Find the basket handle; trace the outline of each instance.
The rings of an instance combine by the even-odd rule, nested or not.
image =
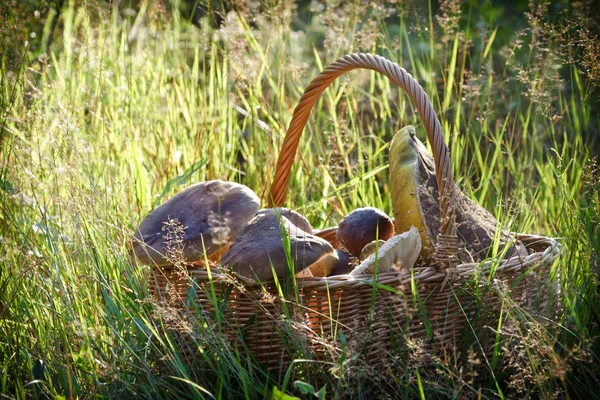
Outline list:
[[[345,72],[359,68],[374,70],[386,76],[396,85],[403,89],[409,96],[415,105],[425,127],[428,140],[431,145],[434,158],[440,205],[440,228],[434,258],[443,264],[456,261],[458,246],[454,217],[454,181],[450,164],[449,150],[445,142],[440,123],[432,104],[425,92],[419,84],[407,71],[396,64],[380,56],[360,53],[356,53],[340,58],[328,66],[313,80],[305,90],[295,110],[278,159],[275,175],[271,186],[269,202],[270,206],[282,206],[285,200],[291,169],[299,143],[300,137],[308,120],[311,109],[321,94],[334,80]]]

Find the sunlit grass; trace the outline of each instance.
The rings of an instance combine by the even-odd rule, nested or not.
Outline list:
[[[232,180],[246,184],[266,199],[278,151],[297,100],[310,79],[339,56],[356,51],[368,51],[388,57],[411,72],[424,87],[439,114],[452,157],[452,166],[458,186],[493,213],[508,230],[558,237],[566,250],[560,261],[564,316],[549,332],[527,331],[519,323],[530,318],[509,303],[497,328],[514,338],[501,361],[489,360],[494,378],[470,381],[471,374],[439,359],[434,373],[406,360],[406,373],[373,389],[367,366],[332,360],[332,370],[322,369],[319,376],[329,396],[369,396],[381,389],[399,397],[479,395],[486,397],[567,392],[580,396],[597,391],[598,311],[597,270],[600,245],[598,175],[589,159],[596,155],[588,132],[600,129],[598,117],[588,112],[596,94],[582,81],[576,65],[562,64],[558,72],[552,68],[558,61],[557,43],[524,37],[523,50],[513,42],[499,43],[496,25],[477,31],[436,19],[433,11],[423,13],[415,29],[415,19],[356,4],[325,8],[298,22],[290,4],[263,8],[262,18],[230,13],[219,30],[203,19],[200,28],[173,14],[142,4],[135,17],[124,18],[121,11],[99,6],[64,7],[61,17],[62,26],[46,56],[31,60],[18,71],[2,64],[1,97],[6,113],[0,117],[2,165],[0,175],[0,394],[21,399],[39,392],[68,397],[187,397],[268,398],[275,389],[297,395],[310,388],[270,375],[238,354],[200,320],[192,324],[213,341],[198,353],[201,372],[191,370],[188,355],[179,352],[177,341],[162,328],[173,317],[147,300],[147,270],[130,259],[127,243],[144,215],[189,183],[211,179]],[[409,99],[377,74],[361,71],[347,74],[332,85],[319,100],[305,131],[292,173],[287,205],[306,215],[315,228],[335,226],[349,211],[362,206],[375,206],[391,214],[387,157],[389,139],[402,127],[413,123],[424,141],[424,131]],[[563,86],[551,84],[556,77],[567,77]]]

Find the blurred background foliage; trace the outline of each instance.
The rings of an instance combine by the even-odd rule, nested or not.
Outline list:
[[[501,74],[509,70],[508,76],[524,82],[533,79],[533,87],[522,93],[532,101],[540,103],[551,119],[551,101],[546,86],[551,85],[559,86],[570,79],[570,69],[563,67],[570,64],[575,65],[585,87],[593,88],[588,92],[596,101],[590,101],[592,118],[596,119],[600,112],[600,18],[600,4],[592,0],[574,1],[548,1],[534,2],[530,0],[476,1],[414,1],[355,2],[306,0],[288,3],[284,8],[279,1],[207,0],[159,0],[147,4],[145,22],[151,24],[161,24],[161,19],[172,17],[172,11],[177,10],[183,18],[204,30],[223,28],[229,12],[236,12],[244,16],[252,27],[259,30],[266,27],[271,18],[290,19],[286,26],[291,31],[303,32],[316,51],[326,53],[331,50],[331,46],[340,45],[339,53],[371,50],[385,56],[391,49],[381,47],[380,41],[400,39],[401,20],[412,31],[426,31],[430,29],[441,38],[437,43],[423,43],[418,36],[411,36],[416,52],[450,51],[447,45],[455,33],[460,32],[462,41],[466,41],[473,58],[483,54],[485,44],[476,40],[478,36],[485,37],[494,26],[493,46],[488,50],[494,54],[492,66],[486,66]],[[48,46],[53,42],[59,52],[62,39],[61,12],[66,0],[53,1],[45,0],[2,0],[0,15],[4,22],[0,26],[0,58],[10,71],[37,63],[47,52]],[[116,8],[121,19],[135,19],[144,1],[93,1],[71,0],[66,4],[101,9],[107,12]],[[334,37],[336,28],[341,29],[344,17],[336,21],[326,17],[336,11],[350,21],[360,10],[360,18],[354,22],[357,36],[349,43]],[[599,155],[597,124],[592,122],[583,136]],[[303,56],[310,60],[313,49],[305,48]],[[497,106],[511,109],[511,105],[499,101]],[[437,20],[427,20],[430,10]],[[544,64],[552,71],[538,71]],[[481,60],[470,59],[474,66]],[[523,69],[523,64],[534,67]],[[538,62],[532,64],[532,55]],[[538,51],[532,52],[532,47],[537,47]]]

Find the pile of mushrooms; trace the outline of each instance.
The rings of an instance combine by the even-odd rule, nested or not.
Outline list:
[[[267,281],[293,274],[298,278],[369,274],[412,267],[421,250],[421,242],[418,230],[413,229],[395,236],[393,223],[389,216],[375,208],[360,208],[347,215],[339,225],[335,242],[336,247],[316,234],[307,219],[295,211],[285,208],[260,209],[259,197],[249,188],[237,183],[212,180],[191,185],[151,212],[141,223],[134,236],[133,253],[142,264],[162,267],[179,263],[204,265],[227,268],[237,276],[247,281]]]
[[[416,137],[414,127],[408,126],[399,131],[392,140],[390,150],[390,189],[395,218],[394,222],[382,211],[372,207],[360,208],[349,213],[339,224],[335,240],[330,243],[315,233],[307,219],[293,210],[282,208],[260,210],[260,198],[249,188],[240,184],[216,180],[198,183],[187,188],[157,208],[143,220],[135,234],[133,252],[140,262],[148,265],[163,266],[181,263],[227,268],[243,279],[264,281],[293,274],[298,278],[369,274],[397,270],[410,270],[418,258],[420,263],[427,264],[432,258],[436,234],[439,229],[439,203],[433,157]],[[455,188],[455,211],[459,241],[459,259],[469,262],[486,257],[494,237],[500,236],[501,243],[512,243],[507,231],[496,232],[498,224],[491,214]],[[528,251],[521,242],[514,241],[505,257],[527,257]]]
[[[348,214],[339,225],[336,235],[336,240],[341,248],[336,250],[341,261],[332,271],[332,275],[351,274],[349,275],[371,274],[377,272],[388,272],[394,270],[409,270],[413,266],[421,251],[421,242],[418,231],[413,228],[396,236],[393,222],[390,217],[380,210],[372,207],[358,208]]]

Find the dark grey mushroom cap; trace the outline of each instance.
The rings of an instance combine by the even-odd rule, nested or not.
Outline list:
[[[338,263],[336,265],[332,271],[331,270],[330,276],[341,275],[349,274],[358,264],[356,261],[356,259],[347,252],[343,250],[336,249],[335,251],[339,259]]]
[[[390,238],[394,235],[394,226],[390,217],[382,211],[376,208],[370,207],[355,209],[345,217],[339,225],[336,237],[341,246],[347,250],[352,256],[359,257],[364,246],[373,241],[379,239],[386,240]]]
[[[295,211],[288,208],[282,207],[272,208],[262,209],[258,211],[257,215],[282,216],[286,218],[294,225],[299,228],[304,232],[312,234],[313,232],[312,227],[306,217]]]
[[[236,275],[254,280],[268,281],[273,279],[272,267],[277,277],[285,277],[289,271],[288,262],[283,244],[282,227],[290,242],[290,254],[294,267],[294,274],[314,264],[325,256],[333,253],[334,249],[327,241],[304,231],[292,223],[289,219],[272,209],[261,210],[243,229],[242,229],[229,249],[221,258],[221,265],[231,268]]]
[[[143,264],[154,265],[167,265],[172,263],[167,256],[170,248],[181,248],[185,262],[193,263],[204,259],[203,249],[205,248],[207,257],[215,256],[226,250],[237,234],[256,214],[259,209],[260,201],[257,195],[249,188],[237,183],[214,180],[194,184],[174,196],[149,214],[141,223],[135,234],[134,253]],[[179,235],[168,235],[177,225],[180,229]]]

